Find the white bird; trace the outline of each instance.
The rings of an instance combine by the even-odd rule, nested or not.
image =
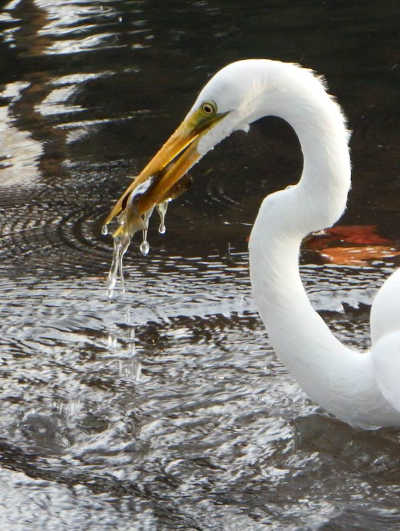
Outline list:
[[[267,196],[262,203],[250,237],[249,254],[252,289],[258,309],[276,353],[309,397],[338,418],[352,425],[369,429],[385,426],[400,426],[400,270],[395,271],[387,280],[375,298],[371,311],[371,348],[366,352],[358,352],[342,344],[331,332],[326,324],[310,303],[301,280],[299,268],[299,255],[302,239],[310,233],[331,226],[343,213],[351,183],[351,170],[346,122],[339,106],[327,92],[322,80],[309,70],[296,65],[272,60],[253,59],[240,61],[228,65],[215,74],[200,92],[193,106],[180,126],[120,198],[106,220],[106,224],[117,215],[121,226],[114,235],[116,240],[129,230],[133,232],[147,223],[148,214],[155,205],[173,196],[178,182],[190,167],[218,143],[236,130],[248,131],[250,124],[264,116],[277,116],[287,121],[297,134],[303,155],[303,171],[298,184]],[[148,182],[144,193],[137,192],[143,182]]]

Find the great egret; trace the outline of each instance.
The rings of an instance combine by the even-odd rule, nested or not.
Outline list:
[[[113,236],[120,247],[120,262],[132,234],[139,229],[146,229],[149,215],[155,205],[162,204],[173,195],[179,181],[192,165],[223,139],[236,130],[248,131],[250,124],[261,117],[273,115],[285,119],[293,128],[298,136],[303,154],[303,171],[298,184],[267,196],[262,203],[250,236],[249,253],[252,289],[257,306],[275,351],[307,394],[329,412],[352,425],[370,429],[385,426],[400,426],[400,269],[389,277],[374,300],[371,311],[371,327],[372,345],[368,352],[357,352],[342,344],[312,307],[302,284],[299,271],[299,250],[302,239],[311,232],[331,226],[343,214],[351,181],[351,171],[346,122],[339,106],[326,91],[323,81],[309,70],[296,65],[272,60],[252,59],[229,64],[214,75],[200,92],[193,106],[179,127],[120,198],[106,220],[107,225],[115,215],[121,224]]]

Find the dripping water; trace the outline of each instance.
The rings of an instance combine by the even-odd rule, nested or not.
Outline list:
[[[149,252],[150,248],[147,238],[149,221],[153,211],[153,209],[151,209],[151,210],[145,213],[143,217],[143,223],[144,227],[142,231],[142,241],[139,248],[142,255],[146,257]]]
[[[123,235],[113,236],[113,254],[112,261],[108,276],[107,283],[108,293],[110,298],[113,298],[114,290],[119,276],[121,282],[121,287],[122,293],[125,293],[125,287],[123,267],[123,258],[128,248],[131,241],[131,236],[125,232]]]
[[[125,288],[123,264],[123,259],[134,235],[140,230],[142,231],[142,240],[139,246],[139,251],[143,256],[147,256],[150,250],[150,245],[148,241],[148,235],[149,221],[155,208],[152,208],[142,215],[139,215],[132,197],[130,197],[124,210],[117,219],[119,225],[117,229],[113,234],[113,252],[112,261],[107,280],[107,285],[109,297],[112,298],[119,278],[121,282],[121,291],[125,294]],[[159,234],[165,234],[166,230],[165,221],[168,205],[170,198],[157,205],[157,211],[160,219],[159,230]],[[101,232],[104,235],[108,234],[108,227],[104,225]]]
[[[129,194],[124,196],[122,203],[122,211],[116,218],[119,225],[113,235],[114,241],[114,248],[112,262],[108,278],[108,284],[109,294],[111,298],[119,276],[121,278],[122,290],[124,293],[123,258],[134,234],[140,230],[142,231],[142,241],[139,246],[139,251],[143,256],[147,256],[150,250],[150,245],[148,241],[148,233],[149,221],[156,206],[160,221],[158,231],[161,234],[166,234],[166,229],[165,220],[169,202],[183,194],[191,186],[192,178],[187,174],[168,191],[168,195],[164,195],[164,200],[153,206],[143,214],[139,214],[138,207],[138,200],[150,191],[155,183],[157,183],[166,170],[166,167],[158,173],[147,178],[144,182],[134,185]],[[102,226],[102,234],[105,235],[108,233],[107,225]]]
[[[167,200],[160,203],[157,206],[157,211],[159,215],[160,219],[159,232],[161,234],[165,234],[166,232],[165,220],[166,214],[168,208],[169,200]]]
[[[150,246],[147,240],[145,239],[144,238],[139,247],[139,249],[140,251],[143,256],[147,256],[149,252],[150,248]],[[143,231],[146,232],[147,234],[147,231]]]

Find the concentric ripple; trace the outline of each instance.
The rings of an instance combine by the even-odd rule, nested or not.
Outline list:
[[[359,432],[328,417],[307,399],[274,354],[251,299],[246,242],[262,196],[294,181],[302,164],[294,134],[276,121],[256,123],[248,135],[238,134],[193,170],[193,189],[170,207],[164,236],[152,224],[149,231],[150,255],[142,257],[135,241],[126,255],[126,293],[109,297],[105,283],[112,253],[112,239],[99,231],[113,201],[180,121],[201,84],[221,65],[242,55],[265,56],[265,35],[269,34],[268,55],[306,62],[325,72],[353,125],[354,184],[349,221],[384,226],[394,242],[398,237],[398,125],[394,111],[398,102],[397,17],[369,2],[364,9],[340,3],[284,3],[266,8],[258,2],[197,2],[12,0],[0,10],[0,288],[0,529],[22,530],[222,530],[399,529],[398,497],[400,481],[399,434],[391,431]],[[314,304],[340,339],[357,348],[368,348],[368,313],[373,294],[394,267],[390,262],[373,263],[368,267],[321,266],[305,251],[302,268],[304,282]],[[310,33],[310,19],[323,29]]]

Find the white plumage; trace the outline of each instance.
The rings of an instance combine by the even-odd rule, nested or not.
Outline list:
[[[331,226],[344,211],[351,180],[351,173],[348,143],[349,136],[344,117],[339,106],[327,92],[323,82],[310,71],[295,65],[274,61],[256,59],[236,62],[220,70],[201,91],[188,116],[195,112],[204,101],[214,101],[219,113],[229,113],[200,139],[198,149],[202,156],[226,136],[238,129],[247,130],[252,122],[264,116],[277,116],[286,120],[293,128],[298,136],[303,154],[303,172],[297,185],[267,196],[260,207],[250,238],[250,266],[253,295],[275,351],[307,394],[328,411],[352,425],[371,429],[381,426],[400,426],[400,274],[397,270],[386,282],[376,297],[371,314],[372,346],[369,352],[357,352],[343,345],[331,332],[323,320],[312,307],[302,284],[299,271],[299,253],[301,241],[308,233]]]
[[[105,221],[106,226],[115,217],[120,223],[114,234],[114,258],[110,276],[113,288],[118,270],[122,271],[122,258],[134,232],[142,228],[146,242],[148,220],[155,205],[163,204],[178,193],[178,182],[195,163],[219,142],[236,130],[248,131],[251,123],[264,116],[277,116],[287,121],[298,135],[303,155],[303,170],[299,184],[267,196],[260,207],[250,238],[250,269],[253,294],[275,351],[308,395],[328,411],[352,425],[373,429],[380,426],[400,426],[400,274],[397,270],[385,283],[373,303],[371,313],[372,347],[368,352],[357,352],[347,347],[334,337],[325,323],[312,307],[302,284],[299,269],[299,256],[301,241],[308,233],[330,227],[343,213],[351,183],[351,168],[348,144],[349,136],[344,117],[339,106],[327,92],[323,81],[308,70],[295,65],[269,60],[255,59],[235,62],[222,69],[205,85],[183,122],[120,197]]]

